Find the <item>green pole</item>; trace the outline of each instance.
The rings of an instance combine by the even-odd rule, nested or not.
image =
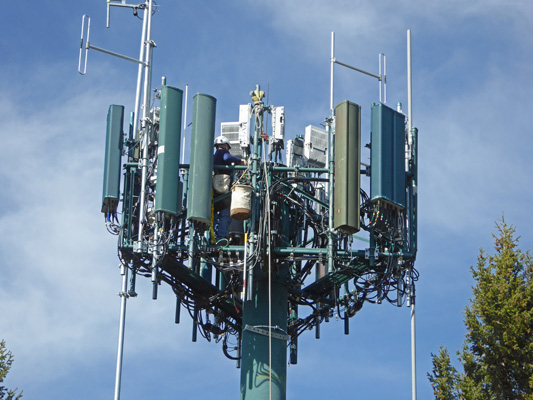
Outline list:
[[[269,294],[268,271],[268,265],[258,265],[255,269],[252,287],[252,298],[244,302],[243,315],[243,326],[241,350],[241,400],[286,400],[287,346],[286,334],[287,330],[287,314],[288,292],[283,282],[286,278],[288,267],[279,265],[271,271],[280,269],[278,273],[271,272],[272,279]],[[271,318],[271,335],[269,339],[269,307]]]
[[[286,400],[287,347],[288,339],[287,333],[288,291],[285,283],[288,279],[288,266],[284,264],[275,264],[271,256],[270,232],[268,230],[266,241],[269,251],[262,261],[251,268],[246,281],[247,288],[243,308],[241,344],[241,400]],[[252,186],[254,190],[254,205],[250,223],[250,241],[251,253],[259,244],[256,237],[259,219],[262,194],[258,185],[261,149],[260,136],[262,131],[264,107],[260,100],[255,102],[253,115],[255,124],[254,137],[254,150],[252,155],[251,176]],[[258,84],[255,92],[260,93],[260,88]],[[264,177],[266,183],[269,178]]]

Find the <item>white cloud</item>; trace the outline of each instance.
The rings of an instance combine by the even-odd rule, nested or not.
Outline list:
[[[117,295],[121,287],[115,237],[108,234],[100,210],[107,106],[117,99],[129,99],[133,96],[104,77],[100,68],[93,67],[93,76],[80,77],[71,88],[61,88],[57,96],[46,102],[33,101],[32,107],[26,107],[22,100],[28,92],[17,92],[4,87],[2,92],[0,117],[4,122],[4,131],[13,133],[3,137],[6,151],[0,162],[0,184],[9,191],[5,195],[6,207],[0,214],[0,250],[3,273],[0,277],[0,297],[1,311],[0,330],[16,360],[11,376],[20,381],[34,375],[33,383],[47,382],[105,358],[113,360],[116,353],[120,300]],[[139,297],[128,301],[126,333],[126,352],[131,357],[151,351],[184,349],[189,339],[189,315],[182,316],[185,327],[173,328],[175,297],[167,287],[161,288],[158,302],[151,300],[151,289],[141,277],[136,285]],[[35,73],[27,84],[47,86],[60,81],[61,65],[58,72]],[[104,85],[93,85],[100,78],[104,78]]]
[[[435,87],[428,81],[426,86],[434,100],[423,94],[418,119],[421,126],[420,135],[420,170],[421,180],[420,189],[424,198],[425,219],[456,231],[472,230],[474,221],[498,218],[503,211],[512,213],[523,206],[521,202],[533,193],[522,183],[531,180],[531,172],[527,165],[528,154],[531,149],[531,142],[528,138],[527,127],[520,121],[528,112],[528,104],[523,96],[523,83],[508,76],[506,71],[493,68],[485,80],[477,82],[474,90],[457,92],[456,96],[440,100]],[[449,217],[450,211],[455,217]]]
[[[1,331],[20,364],[24,365],[26,371],[44,370],[42,375],[66,373],[74,354],[88,357],[106,342],[99,332],[108,329],[112,320],[115,325],[116,300],[108,294],[118,292],[117,261],[109,262],[116,254],[115,239],[107,237],[102,218],[99,214],[103,160],[102,151],[105,134],[105,105],[110,94],[103,88],[94,88],[83,93],[61,89],[63,99],[40,103],[37,99],[3,86],[0,116],[4,122],[3,141],[6,150],[1,161],[0,183],[9,191],[4,194],[7,204],[0,217],[0,253],[2,257],[1,297],[2,311]],[[57,74],[48,72],[31,76],[32,84],[47,86],[50,80],[59,81]],[[21,97],[30,98],[28,102],[17,101]]]
[[[469,286],[468,266],[480,245],[489,242],[494,219],[504,213],[528,237],[531,170],[531,144],[528,114],[530,109],[531,9],[528,1],[473,1],[375,2],[346,0],[295,2],[274,1],[253,4],[233,16],[210,11],[201,26],[192,18],[165,14],[166,4],[156,18],[169,40],[154,37],[160,46],[155,54],[156,70],[166,71],[169,84],[191,82],[190,92],[216,90],[223,111],[236,117],[237,105],[246,101],[250,84],[270,82],[276,105],[285,105],[292,136],[307,124],[320,122],[328,109],[330,31],[337,32],[337,58],[362,68],[377,68],[377,54],[384,50],[388,56],[391,98],[402,98],[405,61],[405,29],[413,28],[415,125],[420,128],[420,231],[427,235],[420,239],[421,321],[433,321],[440,312],[449,326],[438,332],[429,324],[420,323],[421,358],[426,360],[435,343],[459,336],[461,314]],[[56,63],[44,65],[38,60],[0,66],[5,78],[0,84],[3,155],[0,159],[0,202],[0,253],[3,259],[0,280],[0,331],[15,355],[13,375],[20,382],[40,375],[39,390],[60,375],[74,382],[81,365],[100,365],[104,359],[114,364],[118,328],[120,279],[115,239],[106,233],[100,212],[105,120],[108,104],[125,104],[130,112],[137,68],[91,53],[87,77],[76,74],[77,48],[72,54],[58,53]],[[190,344],[190,317],[182,311],[182,325],[173,327],[174,297],[167,286],[161,287],[159,301],[151,301],[149,279],[138,279],[139,298],[129,300],[125,342],[130,371],[124,378],[134,398],[138,381],[149,372],[154,380],[174,367],[168,378],[168,391],[179,389],[173,375],[186,376],[183,389],[196,393],[198,374],[205,376],[207,365],[222,385],[238,387],[234,364],[223,359],[219,344]],[[328,358],[332,380],[339,376],[360,381],[383,373],[395,381],[393,365],[409,364],[405,357],[396,354],[398,321],[369,304],[353,321],[354,332],[346,349],[326,335],[317,344],[308,331],[309,348],[301,348],[306,360],[288,372],[295,375],[289,390],[305,389],[308,376]],[[352,99],[366,108],[376,86],[339,71],[336,95]],[[132,39],[114,24],[110,36],[137,44],[138,30]],[[201,48],[182,52],[181,45],[201,33]],[[96,44],[106,47],[101,25],[94,24]],[[233,25],[229,39],[219,29],[226,23]],[[493,36],[483,37],[488,27],[495,26]],[[375,346],[382,352],[377,360],[372,352]],[[506,47],[494,40],[501,35],[506,41]],[[483,30],[472,43],[469,34]],[[343,330],[340,322],[331,322],[335,330]],[[408,310],[397,310],[407,322]],[[339,387],[340,393],[349,393],[352,388]],[[422,370],[420,386],[427,389]],[[159,85],[159,76],[154,72],[154,86]],[[72,36],[79,37],[78,21]],[[362,354],[368,357],[362,361],[353,355]],[[371,369],[366,368],[369,358],[373,360]]]

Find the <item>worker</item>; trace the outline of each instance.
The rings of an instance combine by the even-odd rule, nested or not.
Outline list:
[[[214,204],[214,217],[213,224],[216,242],[218,243],[221,239],[228,239],[228,228],[231,221],[230,211],[231,205],[231,196],[228,196]],[[214,165],[246,165],[246,160],[231,155],[229,151],[231,148],[229,141],[223,136],[215,138],[214,146],[216,150],[214,156]],[[231,171],[215,169],[214,174],[213,184],[216,196],[229,192],[232,181]]]

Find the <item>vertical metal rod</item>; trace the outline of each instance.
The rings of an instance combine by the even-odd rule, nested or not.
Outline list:
[[[252,283],[253,285],[253,276],[254,270],[253,265],[252,263],[252,267],[247,266],[246,270],[247,272],[246,281],[245,286],[246,284],[245,299],[247,301],[253,300],[252,299],[253,291],[252,293],[253,288]],[[247,249],[248,247],[248,242],[252,242],[250,244],[250,253],[253,254],[252,252],[254,249],[254,242],[249,240],[248,241],[245,245]]]
[[[153,287],[152,294],[152,299],[155,300],[157,299],[158,272],[159,249],[158,240],[158,227],[157,216],[153,234],[152,262],[152,273],[151,279]]]
[[[191,220],[190,222],[189,220],[190,225],[189,226],[189,244],[188,253],[189,269],[194,270],[195,270],[195,263],[194,259],[195,249],[195,232],[194,225]]]
[[[408,103],[408,127],[409,135],[413,126],[412,121],[413,121],[412,110],[412,77],[411,54],[411,30],[407,30],[407,69],[408,77],[407,75]]]
[[[269,400],[272,400],[272,351],[273,353],[272,344],[272,247],[271,249],[272,241],[271,217],[270,188],[269,186],[270,182],[270,177],[267,170],[266,163],[266,144],[262,141],[263,162],[265,177],[266,192],[265,193],[265,208],[267,211],[267,233],[268,242],[267,246],[268,252],[268,322],[268,329],[269,343],[268,341],[269,355],[268,365],[269,367]]]
[[[334,206],[333,199],[334,165],[334,140],[333,138],[335,129],[334,122],[334,111],[333,106],[334,88],[334,84],[335,42],[335,33],[332,31],[331,36],[330,81],[330,121],[327,126],[328,140],[328,174],[329,178],[328,189],[329,210],[328,233],[328,253],[327,272],[333,271],[333,212]]]
[[[344,333],[345,335],[349,335],[349,318],[346,314],[345,316],[344,323]]]
[[[412,203],[411,210],[411,250],[412,254],[416,255],[417,249],[417,238],[418,236],[417,231],[418,211],[417,203],[418,196],[417,192],[418,178],[418,130],[416,127],[411,129],[411,141],[412,139],[411,154],[412,154],[411,159],[412,164],[411,168],[412,176],[410,190],[411,188],[411,199]]]
[[[259,196],[257,186],[257,180],[260,173],[259,168],[260,153],[261,149],[260,136],[263,122],[262,115],[263,110],[262,105],[254,105],[252,112],[252,118],[254,118],[254,132],[253,141],[254,145],[253,149],[251,167],[251,180],[254,193],[252,194],[255,196]],[[257,243],[256,232],[256,223],[259,217],[260,211],[257,204],[254,208],[253,206],[251,221],[249,225],[249,231],[250,254],[254,254]],[[247,278],[247,287],[246,298],[251,301],[253,294],[253,281],[254,279],[253,268],[249,268],[249,272]],[[260,85],[256,85],[256,91],[260,93]]]
[[[148,18],[145,44],[146,48],[144,78],[144,93],[143,116],[141,124],[143,132],[143,142],[141,147],[143,151],[142,160],[141,189],[138,240],[142,247],[142,236],[146,207],[146,184],[148,168],[148,134],[147,117],[150,103],[151,65],[151,50],[152,46],[151,39],[151,25],[153,0],[149,0],[148,10],[145,14],[145,18]]]
[[[382,103],[382,77],[383,77],[382,72],[382,61],[383,53],[380,53],[378,59],[379,59],[378,64],[378,74],[381,78],[379,80],[378,78],[379,97],[379,102]]]
[[[379,99],[380,103],[386,104],[387,100],[386,81],[386,56],[384,53],[380,53],[379,56],[379,77],[378,81],[379,87]]]
[[[239,336],[237,343],[237,357],[236,368],[239,369],[241,368],[241,360],[242,356],[241,345],[241,339]]]
[[[186,138],[187,118],[187,114],[188,88],[188,84],[186,84],[185,95],[185,105],[184,116],[183,133],[182,146],[182,150],[181,163],[184,164],[185,162],[185,150]]]
[[[180,323],[180,318],[181,300],[179,296],[180,295],[176,295],[176,304],[175,319],[175,323],[178,324]]]
[[[189,173],[189,169],[183,168],[180,171],[183,181],[183,190],[182,194],[181,203],[183,209],[186,209],[187,202],[188,182]],[[180,243],[185,244],[186,229],[187,223],[186,219],[183,219],[181,223],[180,234]],[[189,262],[189,268],[191,265],[190,260]]]
[[[383,78],[382,76],[384,91],[384,104],[386,104],[387,100],[387,90],[386,86],[387,84],[386,73],[387,75],[386,68],[386,56],[387,55],[383,54]]]
[[[123,352],[124,342],[125,320],[126,311],[127,291],[128,269],[123,265],[121,266],[122,284],[122,290],[120,294],[121,298],[121,306],[120,319],[119,330],[118,351],[117,355],[116,376],[115,385],[114,400],[120,400],[121,377],[122,369]]]
[[[89,47],[88,45],[89,41],[90,29],[90,18],[88,15],[84,14],[82,17],[81,33],[79,58],[78,71],[81,75],[85,75],[87,68],[87,60]],[[81,68],[82,62],[83,47],[84,39],[84,34],[85,20],[86,18],[88,22],[87,29],[87,36],[85,50],[85,56],[84,65],[83,72]]]
[[[246,231],[244,234],[244,253],[243,260],[244,264],[243,269],[243,281],[242,300],[243,302],[247,300],[248,299],[246,293],[247,293],[246,289],[247,281],[247,276],[248,272],[247,267],[247,254],[248,238],[248,234]]]
[[[121,273],[123,278],[122,284],[121,301],[121,307],[119,331],[119,337],[117,361],[114,400],[120,400],[121,378],[124,341],[125,323],[127,296],[128,296],[127,291],[128,269],[123,264]],[[136,134],[140,93],[142,74],[142,66],[139,63],[136,93],[135,112],[133,124],[133,134]],[[150,1],[149,12],[144,12],[145,16],[142,30],[140,52],[139,60],[143,61],[144,52],[145,38],[147,30],[147,25],[146,21],[149,15],[151,19],[151,0]],[[109,3],[107,6],[107,25],[109,28]],[[148,66],[144,68],[151,68]]]
[[[411,303],[411,348],[412,372],[412,400],[417,400],[417,390],[416,367],[416,328],[415,307],[414,288],[413,281],[411,278],[411,291],[410,295],[412,296]]]
[[[416,330],[415,307],[415,302],[413,297],[411,300],[411,348],[412,380],[412,400],[416,400],[417,398],[416,362]],[[412,105],[412,75],[411,52],[411,30],[407,30],[407,75],[408,80],[407,84],[408,88],[408,133],[411,143],[412,143],[411,131],[413,126]],[[410,294],[412,297],[414,288],[413,284],[412,275],[410,280],[411,288]],[[413,229],[412,224],[410,229]]]
[[[193,327],[192,334],[192,342],[197,342],[198,323],[198,310],[195,306],[193,313],[193,322],[192,329]]]
[[[106,28],[109,28],[110,26],[110,0],[107,0],[107,5],[106,22]]]
[[[270,215],[271,206],[270,202],[269,189],[267,186],[266,197],[267,220],[268,238],[268,300],[269,304],[268,309],[268,331],[269,341],[268,345],[269,349],[269,359],[268,363],[269,369],[269,400],[272,400],[272,329],[272,256],[271,245],[272,237]],[[266,161],[265,156],[263,160],[265,163],[265,172],[266,170]],[[265,153],[265,146],[263,146],[263,153]],[[268,182],[268,177],[266,177],[265,182]]]
[[[330,110],[332,115],[333,113],[333,108],[334,88],[334,70],[335,58],[334,54],[335,38],[335,32],[331,32],[331,48],[330,69]]]
[[[136,95],[134,109],[135,117],[133,125],[133,133],[135,137],[137,135],[138,123],[140,119],[140,115],[139,111],[140,103],[141,89],[143,70],[143,66],[139,63],[138,70],[137,82],[136,91]],[[143,61],[144,57],[145,43],[145,39],[147,28],[147,21],[148,23],[147,12],[145,8],[144,12],[143,25],[142,29],[140,49],[139,60]]]

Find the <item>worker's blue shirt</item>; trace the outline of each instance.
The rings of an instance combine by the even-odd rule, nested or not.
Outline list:
[[[214,165],[229,165],[233,164],[240,165],[242,160],[238,157],[232,156],[228,150],[222,149],[217,149],[214,155]],[[227,197],[219,202],[214,203],[215,209],[215,213],[219,213],[220,210],[229,209],[231,202],[231,197]],[[226,219],[221,222],[221,226],[228,226],[230,220],[228,212]],[[231,171],[222,171],[215,169],[215,174],[223,174],[232,175]],[[217,233],[218,227],[215,231],[215,236],[227,237],[227,232],[221,231],[224,233]]]
[[[240,165],[242,160],[238,157],[232,156],[228,150],[222,149],[217,149],[214,155],[214,165],[229,165],[233,164]]]

